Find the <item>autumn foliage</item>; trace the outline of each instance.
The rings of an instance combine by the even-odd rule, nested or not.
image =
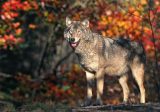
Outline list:
[[[1,22],[0,31],[0,47],[4,49],[9,48],[13,48],[19,44],[23,43],[24,42],[23,35],[24,30],[23,28],[25,23],[24,22],[22,17],[26,14],[24,13],[26,13],[34,11],[41,17],[46,16],[45,13],[43,16],[43,11],[41,14],[40,10],[40,6],[43,1],[41,2],[36,1],[32,0],[8,0],[3,2],[2,1],[0,8],[1,8],[0,13],[0,24]],[[36,27],[37,26],[33,23],[34,24],[29,24],[28,27],[30,29],[35,29]]]
[[[160,13],[160,8],[159,4],[160,4],[158,0],[155,0],[155,4],[153,8],[150,11],[149,8],[147,0],[142,0],[140,1],[136,0],[133,2],[126,2],[122,4],[118,3],[114,4],[100,3],[99,6],[101,9],[98,20],[97,25],[97,30],[99,30],[102,34],[102,35],[114,38],[122,36],[129,39],[134,41],[138,41],[142,42],[144,46],[147,53],[155,54],[153,53],[155,49],[154,47],[153,38],[157,41],[155,42],[156,46],[156,49],[160,50],[160,45],[159,41],[160,37],[160,34],[158,26],[158,20],[159,20],[157,15]],[[153,31],[152,31],[149,21],[151,22],[152,27],[154,27]],[[154,33],[154,37],[153,37],[153,33]]]
[[[5,0],[0,3],[0,50],[5,50],[10,49],[13,53],[12,49],[15,49],[22,45],[26,44],[26,39],[24,35],[28,30],[35,31],[40,25],[33,21],[26,23],[25,18],[30,19],[26,15],[33,12],[36,16],[35,18],[39,18],[49,24],[60,27],[60,30],[54,29],[55,36],[58,42],[63,39],[63,30],[65,26],[65,17],[68,16],[75,20],[80,20],[86,18],[90,19],[90,26],[92,30],[95,30],[100,33],[104,36],[111,38],[123,37],[131,40],[132,41],[138,41],[142,43],[149,59],[153,60],[155,59],[155,55],[157,52],[157,61],[160,62],[160,1],[158,0],[108,0],[110,1],[102,0],[97,0],[93,2],[89,2],[85,5],[81,4],[80,0],[76,2],[72,3],[68,0]],[[85,91],[80,86],[84,87],[83,84],[79,84],[85,82],[83,78],[81,79],[77,77],[82,77],[84,73],[75,66],[73,66],[71,71],[64,74],[62,79],[58,80],[54,75],[50,78],[46,78],[44,82],[36,82],[32,81],[32,76],[15,75],[14,79],[22,86],[14,89],[11,93],[16,98],[21,100],[25,97],[25,93],[29,93],[29,97],[33,94],[29,92],[34,90],[40,94],[36,97],[50,98],[51,96],[54,100],[61,99],[65,99],[69,96],[73,98],[78,97],[84,97],[76,95],[78,92],[81,93]],[[27,39],[32,41],[32,37],[28,36]],[[111,101],[115,104],[119,101]],[[25,90],[22,88],[28,88]]]
[[[154,3],[154,7],[153,5],[150,11],[149,8],[149,1],[145,0],[138,1],[138,0],[113,3],[106,2],[102,0],[98,0],[95,6],[98,8],[97,17],[96,18],[96,22],[94,22],[92,26],[94,27],[102,33],[102,35],[107,36],[113,38],[113,37],[124,36],[131,39],[131,40],[135,40],[142,41],[144,45],[147,52],[151,52],[155,50],[152,37],[153,38],[157,39],[155,43],[158,50],[160,49],[160,41],[159,43],[160,35],[160,30],[158,24],[158,19],[159,21],[158,15],[160,12],[160,4],[158,0],[154,0],[152,4]],[[18,44],[24,42],[23,35],[24,30],[23,29],[23,24],[25,24],[21,18],[24,14],[30,11],[35,11],[38,15],[44,19],[48,18],[47,19],[47,21],[53,21],[54,17],[54,15],[49,13],[49,11],[43,11],[43,13],[40,9],[44,7],[48,4],[53,4],[53,8],[55,4],[58,9],[58,5],[61,6],[64,2],[57,1],[53,1],[41,0],[40,2],[31,0],[30,1],[16,0],[9,0],[1,3],[0,20],[1,24],[0,33],[0,44],[1,48],[13,47]],[[82,10],[73,14],[73,18],[79,19],[82,13]],[[28,28],[32,29],[36,29],[36,25],[34,23],[28,25]],[[153,32],[148,21],[152,21],[151,22],[152,27],[154,27]],[[95,9],[92,10],[90,9],[87,10],[93,12]],[[84,12],[88,12],[86,10],[85,8]],[[152,33],[154,33],[154,38],[152,34]],[[72,9],[68,9],[69,11]],[[97,27],[94,26],[97,25]]]

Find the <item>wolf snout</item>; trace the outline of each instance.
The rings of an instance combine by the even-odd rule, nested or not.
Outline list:
[[[75,38],[68,38],[68,41],[72,43],[75,42]]]

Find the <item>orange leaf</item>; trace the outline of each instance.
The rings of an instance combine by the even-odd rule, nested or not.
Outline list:
[[[36,27],[36,25],[34,24],[29,24],[29,28],[31,29],[35,29]]]
[[[19,28],[15,30],[16,34],[16,35],[20,35],[22,33],[22,29],[20,28]]]
[[[15,22],[17,23],[13,23],[13,27],[16,28],[20,26],[20,22]]]
[[[139,12],[138,11],[134,11],[133,14],[135,16],[140,16]]]

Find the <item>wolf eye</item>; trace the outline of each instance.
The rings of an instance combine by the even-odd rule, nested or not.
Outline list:
[[[78,30],[77,32],[80,33],[82,31]]]

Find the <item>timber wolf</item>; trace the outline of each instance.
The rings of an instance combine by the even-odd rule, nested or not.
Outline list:
[[[95,105],[100,105],[103,103],[101,98],[102,92],[103,94],[104,79],[104,75],[117,76],[119,77],[119,82],[122,88],[123,92],[123,101],[126,102],[128,101],[129,93],[129,88],[127,84],[128,76],[128,72],[129,74],[130,70],[137,83],[139,87],[140,91],[140,103],[145,103],[145,97],[144,78],[145,56],[143,47],[137,42],[132,42],[126,39],[121,38],[115,39],[111,39],[92,32],[89,27],[89,22],[88,20],[80,21],[73,21],[67,17],[66,20],[66,26],[67,26],[64,32],[64,38],[66,38],[71,46],[78,57],[80,64],[84,69],[86,73],[87,85],[87,98],[82,106],[85,106],[92,105],[92,90],[93,80],[96,79],[97,83],[96,85],[97,89],[96,95],[97,95],[96,101]]]

